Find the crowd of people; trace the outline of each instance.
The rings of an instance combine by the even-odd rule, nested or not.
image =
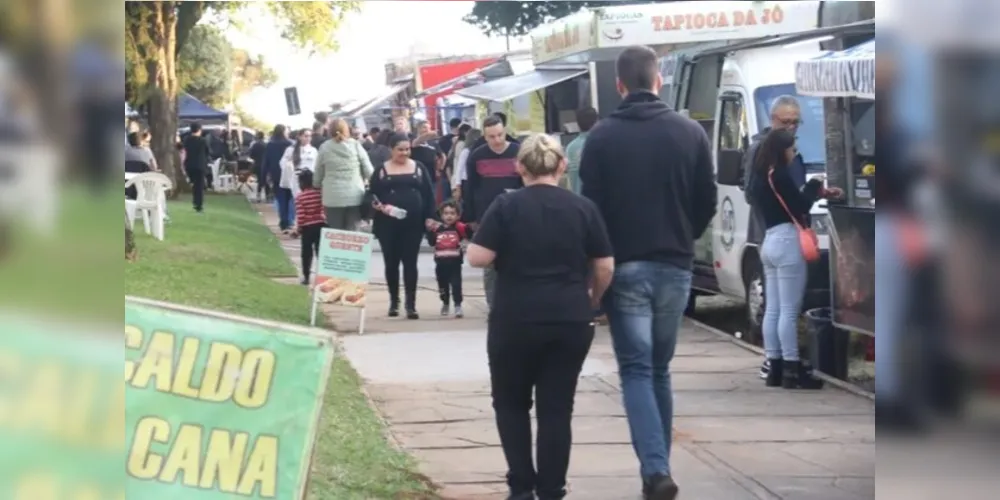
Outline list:
[[[581,134],[564,149],[554,137],[538,133],[519,141],[508,134],[507,117],[500,113],[487,117],[478,129],[457,119],[448,122],[448,133],[438,136],[425,121],[411,129],[409,118],[397,117],[391,130],[372,129],[366,134],[356,133],[339,117],[297,132],[277,125],[268,139],[260,133],[248,151],[259,181],[259,197],[276,202],[282,232],[302,239],[302,283],[308,285],[323,226],[352,231],[368,220],[381,249],[390,303],[387,316],[417,319],[418,257],[425,240],[433,247],[442,315],[463,316],[462,269],[464,261],[482,270],[489,315],[487,347],[496,420],[508,468],[511,500],[564,498],[571,445],[571,421],[577,380],[592,342],[596,315],[607,314],[619,368],[625,409],[640,470],[644,498],[674,500],[679,490],[670,466],[673,409],[670,369],[681,321],[691,292],[695,241],[706,231],[718,210],[712,146],[703,126],[672,109],[657,96],[662,83],[655,52],[643,46],[626,49],[616,61],[621,106],[602,118],[590,107],[576,113]],[[822,179],[804,180],[795,146],[799,113],[793,97],[781,97],[771,110],[773,127],[757,137],[748,153],[746,191],[763,236],[762,255],[768,301],[762,329],[770,370],[765,384],[770,387],[815,388],[800,367],[796,325],[805,291],[805,258],[799,237],[813,203],[821,197],[836,198],[844,193],[823,187]],[[195,208],[201,210],[202,166],[212,154],[196,123],[184,144],[185,166],[195,188]],[[537,408],[537,465],[532,455],[531,407]]]

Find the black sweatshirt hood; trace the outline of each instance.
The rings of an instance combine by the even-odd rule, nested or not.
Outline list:
[[[656,95],[650,92],[637,92],[628,95],[610,116],[624,120],[637,121],[646,121],[653,120],[673,112],[670,106],[665,103]]]

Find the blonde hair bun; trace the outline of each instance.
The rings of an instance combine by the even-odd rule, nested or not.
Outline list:
[[[533,134],[521,143],[520,149],[517,160],[524,168],[527,173],[534,177],[542,177],[556,175],[565,157],[561,143],[552,136],[545,134]]]

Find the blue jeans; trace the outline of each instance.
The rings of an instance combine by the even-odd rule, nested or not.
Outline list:
[[[279,217],[279,226],[281,230],[291,229],[295,224],[295,213],[294,198],[290,189],[282,188],[275,188],[275,203]]]
[[[894,221],[890,215],[877,214],[875,221],[876,244],[875,249],[875,262],[877,270],[875,281],[876,300],[879,308],[875,318],[876,332],[875,341],[877,375],[875,389],[877,397],[892,399],[899,396],[899,367],[897,359],[899,347],[899,334],[905,319],[909,285],[907,270],[898,250],[898,237]]]
[[[629,424],[633,446],[641,464],[641,475],[647,479],[659,473],[671,474],[669,460],[672,440],[673,399],[669,366],[675,352],[678,333],[691,290],[692,278],[691,271],[667,264],[651,262],[630,262],[618,266],[610,289],[604,297],[604,309],[607,313],[620,374],[624,402]]]
[[[800,246],[797,228],[793,223],[787,223],[768,229],[761,248],[761,258],[764,271],[766,304],[762,327],[766,354],[769,359],[782,359],[786,361],[800,361],[798,339],[798,321],[800,316],[808,278],[808,268]]]

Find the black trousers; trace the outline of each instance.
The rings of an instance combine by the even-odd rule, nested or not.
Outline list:
[[[402,265],[405,294],[405,306],[407,310],[415,310],[418,275],[418,257],[424,234],[423,223],[408,219],[400,220],[392,219],[386,216],[380,216],[376,221],[375,234],[379,242],[384,260],[386,285],[389,290],[391,303],[399,306],[400,265]]]
[[[203,208],[204,196],[206,185],[206,170],[197,168],[186,167],[186,173],[191,183],[193,199],[193,205],[195,209],[200,212]]]
[[[463,259],[459,257],[457,258],[448,258],[436,259],[436,275],[439,289],[440,299],[444,305],[448,305],[451,301],[457,307],[461,306],[463,302],[462,279],[462,271]]]
[[[314,257],[318,256],[321,234],[324,224],[314,224],[299,228],[301,245],[302,274],[304,279],[308,281],[311,273]]]
[[[502,446],[508,465],[508,485],[513,495],[535,491],[540,498],[555,499],[564,497],[572,440],[571,422],[578,378],[594,337],[594,328],[590,322],[541,324],[518,324],[509,322],[491,321],[488,328],[488,353],[491,377],[493,405]],[[533,390],[537,401],[537,473],[532,458],[532,436],[530,416]]]
[[[266,172],[261,167],[257,171],[257,192],[258,198],[262,192],[269,198],[271,197],[271,186],[267,181],[267,177]]]

